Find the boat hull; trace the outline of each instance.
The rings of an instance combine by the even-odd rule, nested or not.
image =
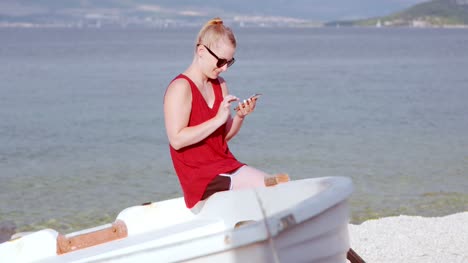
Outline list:
[[[319,215],[306,221],[289,228],[278,235],[269,239],[244,246],[212,254],[190,259],[190,262],[204,263],[209,262],[310,262],[331,263],[346,262],[346,255],[349,248],[348,219],[347,221],[348,207],[347,202],[344,202],[332,207]]]
[[[0,257],[15,262],[317,262],[346,262],[346,254],[349,250],[348,221],[348,199],[352,192],[352,182],[346,177],[326,177],[292,181],[272,187],[221,192],[215,194],[202,204],[200,211],[195,214],[185,207],[183,197],[125,209],[118,216],[116,220],[125,223],[127,234],[124,238],[63,254],[57,256],[57,233],[51,229],[40,231],[16,240],[0,244]],[[81,232],[69,234],[74,237],[80,236]]]

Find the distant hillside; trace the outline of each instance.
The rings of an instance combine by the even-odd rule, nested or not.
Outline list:
[[[418,4],[403,11],[387,16],[369,19],[352,21],[344,21],[329,23],[328,25],[361,26],[402,26],[425,27],[461,26],[468,26],[468,0],[435,0]]]
[[[310,19],[298,17],[294,11],[285,12],[281,15],[269,12],[267,8],[262,8],[260,4],[251,2],[247,0],[229,1],[205,0],[73,0],[0,0],[0,27],[84,27],[162,27],[199,26],[210,18],[220,16],[226,21],[231,24],[246,26],[256,25],[267,26],[316,26],[321,24]],[[275,0],[276,6],[284,4],[281,0]],[[267,10],[263,13],[252,11],[255,6],[257,10]],[[298,3],[305,3],[309,0],[297,0]]]
[[[261,0],[257,1],[245,0],[228,1],[210,0],[0,0],[0,26],[15,26],[86,27],[101,27],[113,26],[122,27],[141,26],[156,27],[176,25],[193,25],[198,26],[211,17],[220,16],[231,24],[246,26],[254,25],[265,26],[317,26],[326,21],[342,19],[360,19],[378,16],[403,9],[426,0],[360,0],[358,5],[355,1],[341,0],[289,0]]]

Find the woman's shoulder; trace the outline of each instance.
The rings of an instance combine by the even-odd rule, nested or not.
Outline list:
[[[188,79],[184,78],[182,74],[172,80],[170,84],[168,86],[166,92],[166,96],[172,94],[180,94],[178,95],[185,94],[191,94],[191,85]]]
[[[171,81],[170,85],[174,85],[178,86],[181,85],[190,87],[190,82],[191,82],[190,78],[186,76],[183,74],[179,74]]]
[[[191,80],[186,76],[182,74],[180,74],[172,80],[169,86],[169,87],[173,86],[187,89],[191,89],[189,88],[193,85],[191,85]]]

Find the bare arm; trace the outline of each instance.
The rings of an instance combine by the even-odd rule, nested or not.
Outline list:
[[[223,124],[227,121],[230,105],[229,101],[233,95],[226,96],[221,104],[217,114],[214,118],[195,126],[189,127],[188,126],[191,109],[192,94],[189,84],[185,79],[177,79],[171,83],[167,89],[164,99],[164,113],[166,130],[170,145],[177,150],[182,148],[199,142],[207,137]]]
[[[230,117],[229,120],[227,128],[228,128],[228,132],[226,136],[226,140],[228,141],[232,139],[240,130],[240,129],[242,126],[244,118],[241,118],[238,116],[236,114],[234,118]]]
[[[229,118],[227,124],[227,129],[226,140],[228,141],[237,135],[241,128],[245,117],[247,115],[254,110],[256,101],[249,101],[248,105],[246,105],[246,108],[242,108],[241,110],[237,111],[233,118],[229,113]],[[221,85],[224,97],[228,92],[227,86],[226,84],[222,78],[220,78]],[[239,105],[240,107],[240,102]]]

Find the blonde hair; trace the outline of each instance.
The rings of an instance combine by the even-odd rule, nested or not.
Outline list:
[[[234,34],[230,28],[224,25],[222,19],[217,17],[208,21],[201,29],[198,34],[196,44],[202,44],[207,46],[211,46],[212,44],[216,43],[220,40],[228,40],[231,45],[236,49],[236,40]]]

